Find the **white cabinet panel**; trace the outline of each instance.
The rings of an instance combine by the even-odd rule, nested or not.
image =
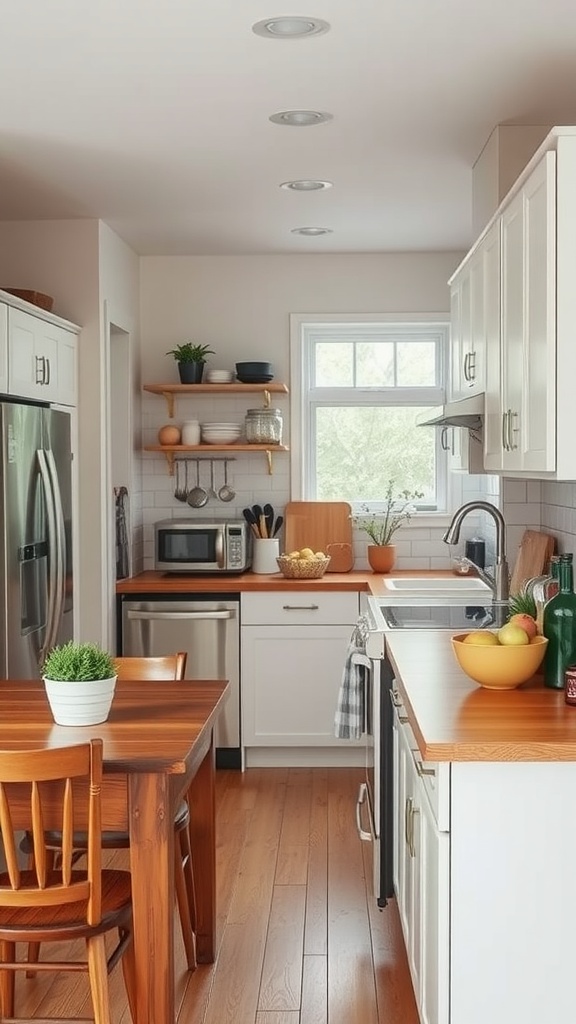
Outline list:
[[[346,652],[353,625],[293,626],[264,625],[243,627],[241,643],[242,649],[241,682],[242,690],[242,742],[246,746],[342,746],[342,741],[334,737],[334,718]]]
[[[8,312],[6,305],[0,303],[0,393],[5,394],[8,392]]]
[[[74,406],[76,402],[76,335],[72,332],[19,309],[10,307],[8,311],[8,390],[11,395],[48,402]]]

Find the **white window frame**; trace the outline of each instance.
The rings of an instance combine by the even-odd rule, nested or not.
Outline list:
[[[311,482],[306,475],[307,461],[304,456],[304,445],[310,434],[310,407],[307,383],[311,376],[309,363],[310,347],[307,343],[309,333],[313,333],[314,326],[325,325],[387,325],[394,324],[417,327],[427,324],[437,324],[446,330],[446,336],[440,370],[440,385],[445,395],[448,373],[450,316],[446,313],[420,313],[416,314],[290,314],[290,324],[291,436],[290,440],[291,458],[291,494],[294,500],[310,500]],[[420,522],[424,516],[445,517],[454,499],[452,483],[453,474],[448,473],[447,455],[440,444],[440,432],[436,433],[437,460],[438,511],[418,513]],[[390,392],[388,388],[365,388],[359,401],[373,404],[376,393]],[[328,397],[338,403],[338,389],[334,388],[329,396],[328,389],[323,389]],[[456,490],[461,489],[456,481]]]

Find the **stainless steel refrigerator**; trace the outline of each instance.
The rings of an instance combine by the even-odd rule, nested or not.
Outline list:
[[[2,400],[0,404],[0,495],[2,503],[0,513],[0,672],[2,678],[22,679],[39,677],[43,660],[49,648],[73,638],[72,508],[70,418],[67,413],[36,405]]]

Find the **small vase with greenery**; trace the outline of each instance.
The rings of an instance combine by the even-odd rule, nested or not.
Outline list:
[[[46,656],[42,671],[47,695],[55,722],[61,725],[91,725],[101,723],[107,719],[113,699],[117,675],[115,658],[93,642],[69,642],[52,649]]]
[[[216,354],[206,345],[194,344],[191,342],[187,342],[176,346],[174,349],[168,351],[166,355],[172,355],[178,364],[180,379],[182,383],[201,383],[207,354]]]
[[[367,504],[362,504],[359,511],[351,516],[353,523],[370,537],[374,544],[368,546],[368,559],[374,571],[386,573],[393,567],[395,556],[395,547],[391,543],[393,535],[401,526],[409,521],[416,510],[413,500],[424,497],[422,492],[411,492],[406,489],[394,496],[394,479],[389,479],[382,509],[371,509]],[[381,552],[382,547],[387,551]]]

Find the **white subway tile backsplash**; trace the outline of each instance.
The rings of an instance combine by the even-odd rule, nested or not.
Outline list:
[[[504,478],[502,493],[504,503],[526,503],[527,499],[527,482],[522,480]]]

